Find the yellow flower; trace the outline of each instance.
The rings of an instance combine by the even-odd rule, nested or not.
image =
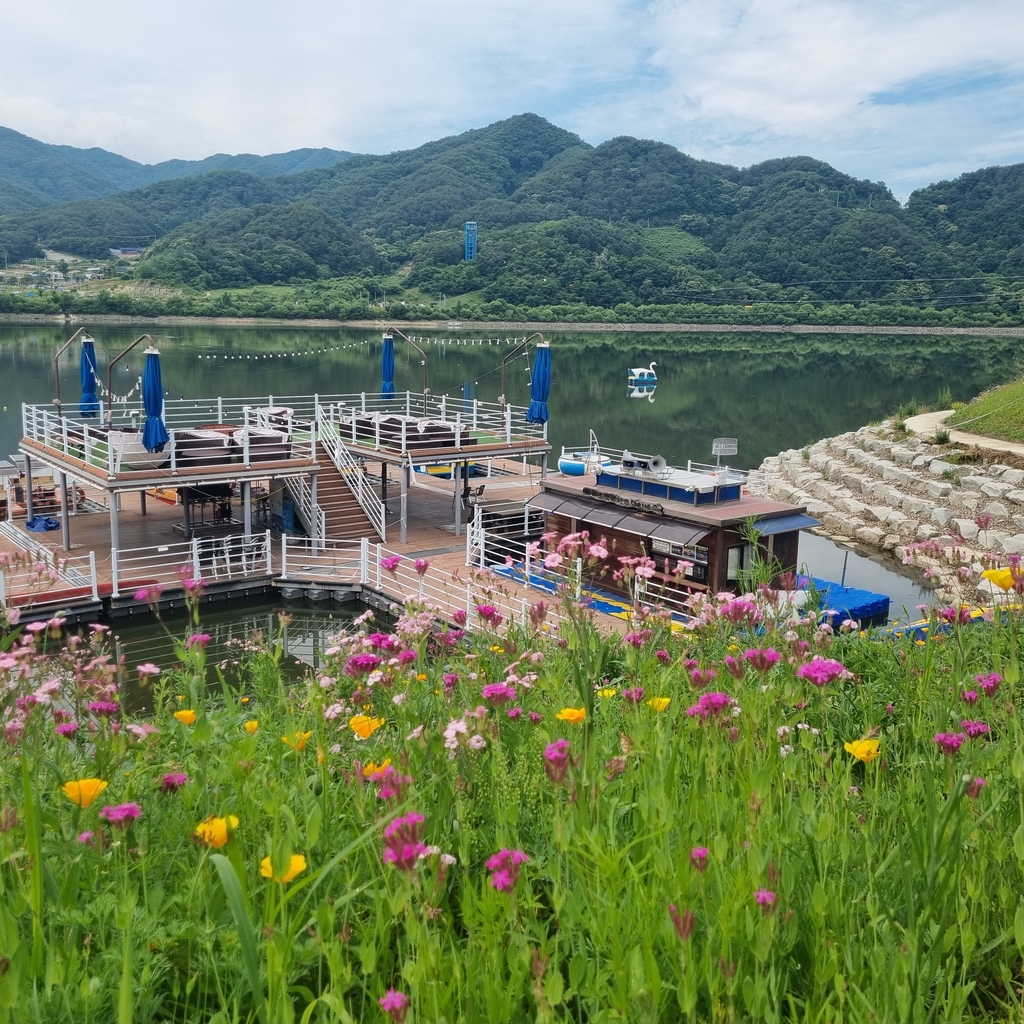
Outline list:
[[[866,763],[871,761],[879,755],[879,749],[880,743],[879,739],[866,738],[844,743],[845,750],[857,759]]]
[[[62,792],[74,803],[83,808],[87,808],[108,786],[108,782],[95,778],[86,778],[65,783],[62,788]]]
[[[490,648],[491,651],[495,653],[504,654],[505,650],[498,645],[492,645]]]
[[[671,702],[671,698],[667,697],[651,697],[646,703],[657,712],[662,712],[666,710]]]
[[[571,724],[579,724],[583,722],[586,716],[586,708],[576,708],[568,707],[563,709],[556,714],[556,719],[565,721]]]
[[[259,723],[258,720],[247,720],[243,726],[244,730],[250,735],[254,735],[257,731],[259,727]]]
[[[300,854],[292,854],[289,865],[282,876],[272,879],[276,882],[282,884],[290,882],[307,868],[306,858]],[[271,857],[262,858],[260,869],[261,876],[268,879],[272,878],[272,864]]]
[[[191,725],[195,722],[197,717],[196,712],[192,709],[185,709],[174,712],[173,716],[185,725]]]
[[[194,833],[205,844],[215,849],[220,849],[226,845],[231,831],[238,827],[239,819],[234,815],[229,814],[225,817],[211,816],[203,821],[195,828]]]
[[[421,682],[427,680],[428,676],[423,673],[419,673],[421,674],[417,674],[416,679]]]
[[[240,702],[244,704],[250,702],[250,697],[248,696],[244,696],[240,698]]]
[[[603,699],[608,699],[614,697],[618,691],[614,688],[603,688],[597,691],[597,695]]]
[[[356,715],[350,719],[348,724],[355,734],[357,738],[363,740],[367,739],[385,722],[385,718],[376,718],[365,715]]]
[[[378,765],[374,762],[370,762],[362,768],[363,775],[367,778],[371,778],[378,773],[383,773],[386,768],[391,765],[391,759],[387,758]]]
[[[184,701],[187,697],[184,695],[178,694],[180,695],[176,695],[176,699],[180,701]]]
[[[312,731],[302,732],[296,732],[281,737],[282,742],[292,749],[298,751],[303,750],[308,740],[312,735]]]
[[[1000,569],[990,569],[984,570],[981,574],[982,578],[991,582],[1004,591],[1008,591],[1014,587],[1014,579],[1013,572],[1008,568],[1002,568]]]

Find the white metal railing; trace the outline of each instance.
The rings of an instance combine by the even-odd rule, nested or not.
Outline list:
[[[111,551],[111,572],[112,596],[116,597],[131,589],[140,589],[154,583],[165,585],[181,584],[183,566],[186,578],[208,583],[274,574],[271,535],[269,530],[248,538],[243,535],[200,538],[163,545]]]
[[[487,551],[489,544],[500,556],[497,560],[503,562],[506,554],[512,555],[518,552],[518,558],[522,557],[525,546],[524,537],[538,536],[544,531],[545,517],[543,512],[531,508],[527,499],[476,504],[472,518],[467,526],[466,543],[466,565],[482,568],[488,564]],[[509,535],[520,538],[518,543],[505,543]],[[490,558],[490,564],[494,564],[496,559]]]
[[[24,548],[32,560],[31,564],[0,565],[0,606],[30,606],[36,608],[59,608],[87,596],[94,602],[100,600],[95,552],[77,556],[62,557],[50,548],[38,547],[32,549]]]
[[[53,450],[103,471],[111,478],[130,470],[147,470],[175,475],[183,468],[196,466],[229,468],[240,464],[250,469],[261,462],[295,460],[310,463],[316,459],[316,437],[311,422],[293,420],[283,423],[272,423],[262,411],[246,407],[239,410],[236,431],[225,437],[225,444],[204,445],[195,438],[179,437],[180,432],[210,425],[212,421],[200,415],[179,415],[180,422],[168,425],[169,440],[161,453],[146,452],[141,443],[140,419],[138,415],[116,415],[113,420],[113,430],[122,432],[111,441],[106,426],[98,421],[58,416],[55,410],[47,406],[23,404],[23,435]],[[279,440],[258,432],[268,423],[282,435]],[[193,413],[210,411],[200,406]]]
[[[417,571],[414,560],[392,551],[380,544],[371,544],[364,538],[359,541],[327,541],[315,550],[308,540],[283,536],[281,548],[281,580],[288,581],[359,583],[386,594],[397,601],[417,600],[434,606],[450,619],[459,610],[466,612],[466,628],[477,628],[486,625],[477,608],[491,604],[504,619],[526,625],[530,617],[530,602],[528,598],[509,592],[506,581],[496,576],[467,580],[430,566],[421,573]],[[547,610],[547,620],[556,626],[560,621],[560,614],[553,603]],[[386,570],[381,561],[398,557],[398,562],[393,571]]]
[[[332,419],[329,408],[317,405],[316,416],[317,431],[323,448],[336,467],[359,504],[368,517],[373,528],[382,541],[386,541],[386,508],[382,500],[367,480],[360,461],[352,455],[342,439],[340,424]]]

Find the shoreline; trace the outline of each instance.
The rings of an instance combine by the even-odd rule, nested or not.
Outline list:
[[[500,330],[576,333],[729,333],[938,336],[1024,337],[1024,327],[965,327],[901,325],[878,326],[862,325],[659,323],[558,322],[507,321],[362,320],[296,319],[241,317],[162,316],[150,317],[109,314],[89,316],[54,314],[28,314],[2,313],[0,324],[23,325],[84,325],[89,324],[242,327],[281,327],[314,329],[339,328],[378,330],[386,326],[456,332],[467,331]]]

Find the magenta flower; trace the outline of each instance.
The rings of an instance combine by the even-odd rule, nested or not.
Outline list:
[[[385,995],[378,1000],[380,1007],[398,1024],[403,1024],[410,1004],[409,996],[390,987]]]
[[[734,625],[754,625],[761,620],[762,615],[754,602],[746,598],[734,598],[724,604],[720,610],[721,616]]]
[[[696,846],[691,851],[690,859],[693,866],[696,870],[703,874],[706,869],[709,852],[708,848],[701,846]]]
[[[176,792],[188,783],[189,779],[187,774],[178,772],[164,774],[160,788],[162,792],[166,794]]]
[[[446,692],[449,692],[455,688],[459,681],[459,676],[455,673],[446,673],[443,677],[443,682]]]
[[[624,689],[622,695],[624,700],[631,704],[639,704],[643,699],[645,690],[641,685],[636,687]]]
[[[990,674],[980,674],[975,676],[975,680],[982,690],[988,697],[992,697],[996,692],[1002,680],[1002,676],[998,673],[992,673]]]
[[[81,833],[76,837],[76,841],[81,844],[88,844],[93,838],[95,834],[92,830],[88,830]]]
[[[502,622],[504,617],[500,614],[495,606],[491,604],[482,604],[477,606],[476,610],[477,614],[482,621],[496,629]]]
[[[937,733],[934,737],[934,742],[940,749],[945,756],[952,756],[957,752],[964,742],[966,738],[965,733]]]
[[[400,555],[393,555],[380,559],[380,566],[388,572],[394,575],[402,559]]]
[[[419,576],[423,576],[430,568],[430,562],[425,559],[417,559],[414,563],[415,570]]]
[[[628,633],[624,636],[624,641],[628,644],[638,649],[642,647],[653,635],[653,631],[649,629],[642,629],[644,630],[635,631]]]
[[[543,720],[543,715],[535,711],[528,711],[528,716],[530,720],[533,724],[537,724]]]
[[[811,661],[801,666],[797,671],[797,677],[807,680],[819,688],[840,679],[850,678],[851,674],[841,663],[832,659],[817,657]]]
[[[756,902],[762,909],[765,914],[769,914],[773,912],[777,902],[777,897],[774,891],[761,888],[755,892],[754,897]]]
[[[488,860],[485,865],[486,869],[491,873],[489,884],[500,892],[506,892],[514,889],[518,881],[520,865],[529,861],[529,856],[519,850],[502,849]]]
[[[780,662],[781,656],[779,652],[773,648],[765,649],[749,649],[744,652],[743,657],[756,671],[763,674]]]
[[[702,695],[696,704],[687,709],[687,716],[699,718],[703,722],[717,715],[725,714],[734,702],[727,694],[719,692],[709,692]]]
[[[745,667],[742,660],[729,655],[724,658],[724,662],[727,669],[736,679],[742,679],[745,673]]]
[[[400,801],[404,799],[405,792],[413,780],[411,776],[402,775],[393,766],[389,765],[384,768],[373,772],[370,776],[370,781],[377,785],[379,798],[386,801],[396,800]]]
[[[401,666],[406,666],[414,662],[418,659],[418,654],[416,651],[407,649],[398,653],[398,660]]]
[[[509,709],[506,713],[508,718],[514,721],[519,719],[523,713],[523,709],[517,706]]]
[[[374,649],[380,649],[385,647],[391,642],[391,635],[383,632],[375,632],[367,635],[366,642]]]
[[[465,625],[467,620],[467,610],[459,608],[454,610],[452,613],[452,620],[455,624],[457,626],[461,627]]]
[[[110,825],[121,830],[129,828],[142,812],[141,806],[134,801],[112,806],[105,806],[99,813],[99,817],[108,821]]]
[[[655,652],[655,657],[661,664],[666,665],[671,664],[672,660],[671,654],[666,649],[660,649]]]
[[[88,707],[89,711],[101,716],[111,716],[117,714],[119,710],[119,704],[115,701],[94,701],[89,703]]]
[[[974,690],[968,690],[961,693],[961,699],[969,705],[973,705],[979,698],[979,694]]]
[[[381,658],[376,655],[369,653],[360,653],[352,656],[346,660],[343,670],[347,675],[354,676],[359,676],[364,675],[378,668],[382,663]]]
[[[695,925],[695,918],[692,912],[688,908],[684,908],[682,912],[679,912],[674,904],[669,904],[669,912],[678,935],[683,942],[687,942],[692,935]]]
[[[977,799],[983,787],[987,785],[987,781],[981,777],[974,777],[967,785],[965,790],[968,797],[972,800]]]
[[[78,722],[65,722],[57,725],[55,730],[57,735],[70,740],[74,738],[79,728]]]
[[[571,763],[571,744],[567,739],[561,738],[546,747],[543,756],[545,760],[545,771],[548,777],[552,782],[559,783],[563,781]]]
[[[694,688],[699,689],[711,684],[717,674],[715,670],[709,668],[702,670],[698,668],[694,668],[691,672],[691,684]]]
[[[987,735],[991,732],[988,724],[982,721],[974,720],[961,720],[961,727],[971,739]]]
[[[494,704],[501,705],[515,700],[517,695],[514,686],[504,683],[495,683],[486,685],[482,689],[481,694],[484,699],[489,701]]]
[[[393,865],[401,871],[410,872],[414,869],[419,858],[428,849],[421,839],[421,827],[426,818],[417,812],[411,812],[392,821],[384,830],[383,834],[385,845],[383,856],[384,863]]]
[[[205,633],[197,633],[190,636],[186,641],[185,647],[189,648],[196,647],[205,648],[210,641],[211,638],[209,634]]]

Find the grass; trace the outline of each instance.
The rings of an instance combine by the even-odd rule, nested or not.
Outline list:
[[[69,640],[55,621],[35,635],[8,621],[0,641],[7,752],[0,764],[0,1021],[322,1024],[329,1022],[520,1022],[835,1021],[1003,1021],[1020,1018],[1024,911],[1024,769],[1017,611],[987,623],[884,639],[823,629],[817,615],[781,616],[775,592],[704,602],[690,633],[673,632],[660,614],[643,612],[626,638],[601,636],[566,592],[563,633],[545,628],[542,601],[519,624],[502,621],[487,605],[492,576],[472,582],[481,629],[464,635],[411,603],[387,635],[366,622],[336,640],[304,680],[285,680],[274,636],[247,641],[237,688],[208,663],[198,618],[172,665],[148,668],[155,717],[133,722],[116,701],[124,677],[101,631]],[[563,540],[563,554],[596,562],[600,555]]]
[[[948,425],[983,435],[1014,441],[1024,441],[1024,378],[1007,384],[984,393],[969,403],[957,409],[948,421]]]

